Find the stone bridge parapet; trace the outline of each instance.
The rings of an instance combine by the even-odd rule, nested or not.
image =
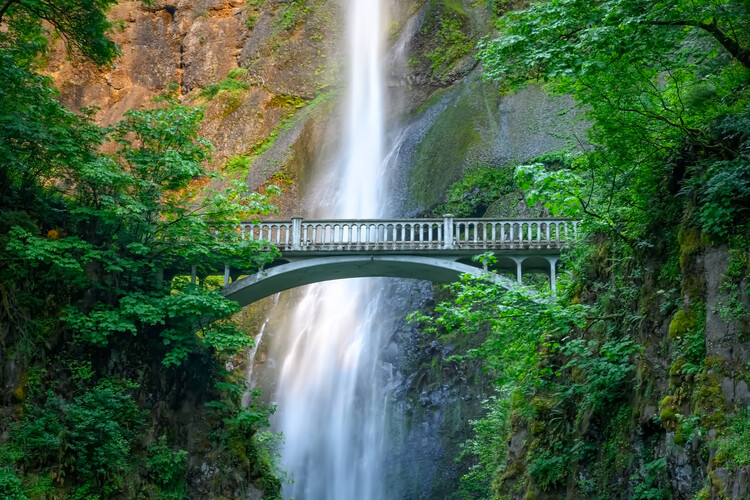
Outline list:
[[[578,221],[565,219],[464,219],[446,215],[440,219],[305,220],[296,217],[290,220],[240,224],[242,238],[261,240],[281,250],[281,257],[255,274],[233,281],[232,276],[239,274],[226,266],[224,272],[224,296],[244,305],[286,289],[322,281],[359,277],[399,277],[429,280],[442,283],[456,281],[462,273],[488,274],[503,287],[512,286],[514,282],[500,273],[514,275],[519,284],[524,273],[537,272],[549,275],[551,288],[555,290],[556,266],[562,248],[570,245],[577,237]],[[488,273],[472,261],[472,256],[493,251],[498,261],[493,267],[499,274]],[[196,266],[193,266],[191,280],[196,281]]]
[[[440,219],[346,220],[314,220],[306,221],[301,218],[293,218],[287,221],[270,221],[259,223],[246,223],[241,226],[243,237],[266,240],[278,248],[285,257],[300,256],[310,253],[396,253],[428,252],[433,255],[493,252],[539,251],[555,254],[576,238],[578,221],[563,219],[462,219],[447,215]]]

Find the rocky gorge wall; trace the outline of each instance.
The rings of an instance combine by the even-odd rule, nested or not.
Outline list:
[[[308,184],[323,171],[337,149],[345,84],[343,0],[213,0],[198,2],[169,0],[146,5],[140,2],[125,2],[112,9],[110,17],[121,21],[113,35],[123,54],[111,68],[99,68],[69,60],[63,50],[53,52],[45,68],[60,87],[62,101],[74,109],[97,105],[96,120],[105,125],[115,123],[127,110],[152,106],[152,98],[171,92],[183,103],[205,107],[202,135],[214,144],[214,167],[231,178],[244,180],[254,189],[274,182],[284,189],[279,204],[281,217],[303,213]],[[444,0],[392,1],[389,5],[391,20],[388,27],[388,123],[392,176],[390,190],[396,194],[391,211],[404,216],[428,215],[447,199],[447,190],[466,173],[480,167],[503,169],[546,152],[576,147],[585,130],[571,101],[564,98],[552,99],[537,87],[502,97],[493,84],[483,81],[475,56],[475,43],[491,31],[491,12],[483,2]],[[393,391],[396,411],[391,426],[403,446],[396,452],[398,465],[390,472],[404,485],[412,483],[404,498],[450,498],[466,465],[454,463],[462,442],[471,435],[470,421],[480,416],[489,388],[478,366],[460,367],[445,359],[455,352],[453,346],[441,344],[404,321],[396,321],[385,355],[398,373]],[[431,284],[394,283],[399,299],[393,307],[405,314],[434,302]],[[494,216],[512,216],[525,208],[516,190],[508,195],[513,201],[495,207]],[[259,303],[246,320],[253,334],[268,304]],[[255,359],[257,366],[274,360],[261,344]]]

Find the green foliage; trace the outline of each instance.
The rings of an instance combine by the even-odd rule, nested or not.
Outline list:
[[[223,267],[224,263],[247,269],[257,268],[267,256],[258,253],[261,244],[242,240],[234,229],[240,220],[269,209],[266,197],[248,192],[246,186],[238,184],[222,191],[218,191],[196,203],[191,200],[192,178],[206,174],[202,164],[208,157],[208,144],[196,135],[202,112],[170,103],[166,108],[128,113],[125,120],[113,128],[112,137],[120,147],[115,154],[80,166],[76,175],[83,181],[77,185],[71,212],[85,232],[80,236],[52,239],[35,236],[19,227],[11,229],[7,246],[7,258],[11,266],[51,271],[80,292],[91,285],[91,269],[98,269],[93,297],[99,299],[85,307],[74,305],[65,307],[62,318],[78,340],[100,346],[108,345],[113,339],[161,331],[162,344],[170,347],[164,361],[168,364],[180,363],[190,353],[204,345],[232,354],[249,341],[243,333],[216,326],[197,337],[192,332],[200,318],[220,318],[236,313],[236,306],[222,298],[218,292],[182,284],[171,290],[156,278],[160,271],[170,276],[188,271],[192,263],[202,262],[206,269]]]
[[[281,12],[277,14],[277,18],[274,24],[276,29],[280,31],[282,30],[291,31],[299,24],[310,11],[310,7],[306,5],[305,6],[306,0],[294,0],[285,4],[280,8]]]
[[[459,494],[461,498],[470,499],[491,500],[491,484],[498,473],[507,463],[507,450],[505,446],[510,432],[509,418],[510,400],[493,397],[482,403],[488,412],[483,418],[471,422],[475,436],[463,443],[461,454],[456,461],[470,460],[469,472],[460,478]]]
[[[109,487],[116,491],[123,487],[120,476],[130,465],[129,454],[143,424],[142,413],[124,387],[119,384],[104,380],[99,385],[77,398],[63,409],[63,420],[67,423],[69,438],[67,445],[74,458],[75,473],[84,481],[92,480],[105,486],[105,492]]]
[[[0,495],[3,498],[18,500],[28,500],[28,499],[21,486],[21,479],[17,477],[17,476],[13,469],[8,467],[0,467]]]
[[[582,481],[580,487],[589,494],[607,490],[609,479],[628,467],[630,455],[622,451],[627,448],[633,420],[626,403],[634,388],[636,360],[642,349],[630,336],[619,333],[624,326],[642,320],[610,313],[612,309],[619,310],[621,304],[637,303],[639,289],[631,284],[611,288],[592,305],[582,305],[576,295],[570,293],[576,282],[562,283],[556,298],[519,288],[504,290],[486,280],[465,276],[460,283],[448,287],[453,300],[437,304],[434,319],[416,312],[410,319],[420,321],[425,331],[440,335],[444,341],[459,343],[458,336],[473,335],[484,339],[479,347],[452,356],[459,363],[467,358],[479,360],[486,371],[493,376],[498,390],[498,398],[488,401],[487,416],[474,423],[475,437],[466,443],[463,458],[472,460],[470,470],[462,479],[462,495],[467,498],[488,498],[491,494],[502,495],[523,485],[527,492],[552,491],[567,484],[573,471],[587,466],[594,475],[590,482]],[[526,451],[516,449],[512,461],[508,459],[507,436],[521,428],[530,433]],[[583,245],[570,263],[572,271],[586,276],[591,247]],[[607,443],[600,445],[585,434],[587,428],[594,425],[608,436]],[[613,259],[624,247],[616,244],[610,251]],[[612,417],[612,408],[621,408],[616,419]],[[486,254],[479,260],[494,259]]]
[[[635,367],[632,363],[632,355],[640,351],[640,347],[629,339],[609,340],[605,342],[595,340],[573,339],[559,347],[560,351],[569,361],[560,370],[571,369],[579,371],[578,380],[568,384],[560,395],[565,399],[575,395],[582,399],[586,409],[591,408],[595,411],[603,411],[615,400],[622,396],[631,373]]]
[[[544,492],[552,487],[558,485],[567,477],[570,457],[566,456],[565,449],[562,445],[558,445],[555,449],[551,450],[547,449],[543,449],[537,454],[533,455],[529,458],[528,467],[529,474]]]
[[[184,498],[185,492],[185,470],[187,458],[187,452],[183,450],[178,450],[174,451],[167,445],[166,436],[160,436],[156,445],[149,449],[147,463],[150,479],[160,487],[160,498],[173,498],[175,499]]]
[[[219,434],[221,443],[230,451],[232,462],[241,464],[245,467],[252,467],[260,477],[259,485],[269,498],[277,498],[281,487],[280,478],[285,476],[278,464],[279,455],[275,450],[281,437],[267,432],[259,433],[258,429],[269,425],[269,416],[275,412],[275,407],[268,408],[260,402],[260,389],[249,391],[243,382],[230,381],[218,383],[216,387],[222,395],[221,399],[205,404],[219,415],[223,424]],[[248,403],[243,405],[243,399]]]
[[[631,479],[639,480],[635,487],[631,500],[667,500],[672,498],[671,494],[660,485],[666,483],[668,479],[666,465],[666,458],[661,457],[643,465],[643,479],[637,476]]]
[[[750,408],[745,408],[747,409],[736,412],[732,418],[725,434],[717,439],[716,462],[732,470],[736,470],[750,464]]]
[[[641,350],[631,339],[614,338],[603,341],[576,339],[576,332],[588,323],[589,308],[579,304],[568,304],[519,288],[504,290],[491,282],[471,276],[464,276],[461,282],[448,287],[455,299],[435,305],[435,319],[416,312],[409,319],[420,321],[427,332],[442,333],[449,339],[456,335],[485,334],[485,339],[479,347],[452,358],[458,361],[468,358],[481,360],[485,369],[494,376],[500,395],[488,405],[488,416],[474,423],[477,435],[465,445],[464,456],[473,456],[474,464],[462,480],[462,491],[470,498],[482,498],[493,479],[496,487],[503,485],[496,480],[507,465],[502,443],[510,428],[511,415],[522,416],[532,427],[544,430],[530,447],[526,470],[529,479],[540,489],[547,490],[563,484],[568,476],[572,461],[586,459],[589,448],[583,442],[573,451],[572,421],[580,422],[588,413],[604,417],[614,403],[626,397],[634,369],[633,356]],[[549,399],[528,399],[535,394],[547,394]]]
[[[748,246],[748,242],[747,238],[739,237],[735,237],[730,240],[729,253],[730,258],[727,271],[723,275],[719,291],[723,293],[726,297],[722,302],[719,313],[725,321],[737,321],[746,320],[748,316],[748,309],[743,303],[742,297],[748,295],[748,289],[742,290],[743,282],[745,282],[750,274],[750,256],[747,251]]]
[[[720,2],[671,0],[657,5],[650,2],[641,4],[623,0],[608,0],[594,6],[579,0],[555,0],[550,2],[533,4],[529,9],[508,13],[498,21],[498,28],[503,36],[485,45],[482,56],[486,60],[488,74],[512,85],[523,85],[529,77],[541,77],[545,79],[579,78],[609,70],[601,63],[630,64],[655,55],[655,50],[677,50],[680,44],[691,37],[708,37],[712,47],[697,47],[693,43],[684,50],[698,50],[716,58],[716,47],[724,49],[745,66],[749,39],[747,5],[724,0]],[[734,38],[740,47],[729,46],[727,38]]]
[[[430,69],[437,77],[444,77],[459,60],[471,53],[475,46],[474,39],[464,31],[468,29],[469,19],[467,13],[460,2],[453,0],[430,0],[425,22],[422,31],[423,36],[429,34],[435,45],[433,50],[424,55],[430,62]]]
[[[545,172],[537,167],[520,170],[523,180],[536,188],[532,195],[558,209],[573,208],[596,227],[623,238],[634,246],[648,244],[649,228],[656,214],[674,213],[673,206],[682,201],[674,197],[682,189],[699,206],[694,216],[705,232],[723,238],[745,226],[732,222],[746,217],[747,193],[744,169],[747,164],[747,114],[749,73],[747,25],[748,7],[737,2],[720,2],[672,0],[661,4],[608,0],[593,6],[578,0],[556,0],[535,3],[525,10],[507,13],[498,23],[500,38],[483,44],[480,53],[488,76],[511,88],[518,88],[530,80],[546,80],[551,91],[574,94],[592,124],[584,149],[564,171]],[[558,182],[564,187],[559,193],[551,187]]]
[[[42,406],[28,405],[25,420],[13,430],[12,443],[22,454],[21,462],[27,466],[42,465],[55,465],[54,478],[74,478],[82,484],[90,484],[92,494],[96,491],[109,495],[128,489],[123,479],[133,464],[129,458],[143,423],[143,412],[139,409],[129,393],[134,386],[123,381],[103,379],[96,386],[85,391],[69,403],[60,400],[49,390]]]
[[[97,498],[184,497],[186,456],[176,445],[162,440],[148,452],[146,438],[152,427],[163,427],[174,406],[192,392],[216,397],[209,387],[223,376],[225,360],[253,342],[228,319],[238,309],[204,278],[223,271],[225,264],[251,273],[272,256],[261,243],[244,241],[236,230],[238,223],[272,211],[268,196],[251,193],[243,183],[224,183],[220,190],[206,187],[215,176],[207,171],[212,145],[198,136],[203,110],[179,105],[167,92],[152,109],[127,112],[122,121],[104,129],[92,123],[92,109],[75,113],[62,106],[50,79],[35,72],[48,42],[42,20],[63,32],[70,46],[97,62],[107,62],[115,53],[115,45],[104,37],[106,1],[73,5],[17,0],[0,7],[4,27],[0,36],[0,296],[0,322],[3,326],[0,358],[13,361],[23,374],[11,400],[17,409],[5,408],[0,439],[0,496],[15,498]],[[251,457],[228,468],[227,481],[241,468],[247,481],[277,481],[259,457]],[[267,419],[244,420],[244,433],[253,434]],[[191,285],[186,277],[196,264],[200,281]],[[230,79],[240,83],[247,70],[230,72]],[[145,406],[158,409],[147,423]]]
[[[55,33],[64,37],[70,50],[79,53],[84,57],[99,65],[111,62],[119,53],[118,47],[105,35],[112,31],[114,23],[107,19],[106,14],[110,7],[116,4],[116,0],[94,0],[82,3],[70,0],[64,0],[53,3],[40,0],[8,0],[0,8],[0,21],[7,22],[8,29],[0,33],[0,48],[5,48],[15,44],[18,49],[29,51],[32,58],[40,51],[45,50],[48,42],[45,37],[48,33],[48,25]]]
[[[238,99],[245,91],[249,90],[250,85],[242,79],[247,75],[248,70],[244,68],[235,68],[228,73],[225,79],[218,83],[210,85],[204,88],[199,92],[198,96],[208,99],[213,99],[223,92],[230,96],[230,99]]]
[[[516,178],[519,188],[524,191],[528,205],[533,206],[539,203],[549,210],[553,216],[579,217],[581,213],[581,191],[585,189],[585,185],[580,178],[570,170],[564,169],[549,170],[544,163],[535,163],[528,165],[522,165],[516,168]],[[566,162],[569,166],[571,161]]]
[[[514,190],[514,184],[508,168],[496,168],[488,166],[477,166],[466,173],[462,179],[451,186],[448,192],[448,201],[432,211],[437,216],[450,213],[458,217],[473,217],[482,216],[491,204]]]

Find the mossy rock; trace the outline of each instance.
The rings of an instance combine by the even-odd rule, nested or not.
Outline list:
[[[704,368],[708,373],[713,372],[724,375],[728,375],[728,365],[727,361],[724,357],[716,355],[707,356],[704,363]]]
[[[670,395],[664,398],[661,403],[660,421],[665,429],[669,431],[671,430],[675,430],[679,421],[678,404],[677,397]]]
[[[680,309],[675,314],[669,326],[669,335],[671,339],[679,339],[685,336],[686,333],[697,326],[698,315],[691,309]]]
[[[684,269],[687,263],[687,258],[693,255],[699,251],[702,245],[701,234],[699,230],[693,227],[681,226],[678,232],[678,242],[680,246],[680,266]]]
[[[680,377],[682,373],[682,370],[685,364],[685,359],[682,357],[677,357],[677,358],[670,368],[670,375],[674,377]]]
[[[724,395],[721,389],[721,382],[722,376],[715,373],[706,373],[698,377],[692,400],[695,406],[695,413],[699,413],[701,417],[701,424],[708,429],[725,427],[726,422],[726,415],[727,407]]]
[[[483,140],[479,130],[486,125],[487,118],[478,105],[471,93],[465,93],[456,101],[447,105],[445,110],[434,123],[418,146],[414,158],[414,167],[411,174],[411,186],[409,191],[418,205],[425,207],[432,207],[443,199],[444,194],[453,182],[457,181],[464,168],[472,148]],[[473,85],[484,85],[478,82]]]

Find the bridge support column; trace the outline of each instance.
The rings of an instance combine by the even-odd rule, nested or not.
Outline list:
[[[453,245],[454,237],[453,233],[454,225],[454,214],[443,214],[444,219],[443,238],[444,239],[443,243],[445,249],[453,249]]]
[[[302,217],[292,217],[292,231],[291,250],[301,250],[301,233]]]

